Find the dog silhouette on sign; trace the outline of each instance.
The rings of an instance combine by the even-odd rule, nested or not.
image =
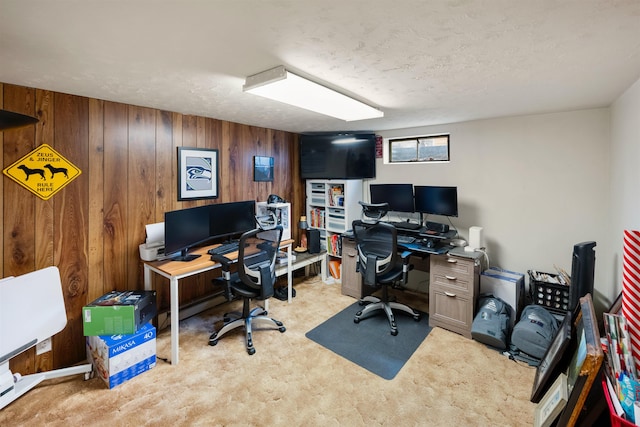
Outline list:
[[[60,173],[64,174],[65,177],[68,178],[68,172],[67,168],[58,168],[54,167],[50,164],[45,164],[47,165],[43,166],[50,170],[51,174],[51,178],[53,179],[53,178],[56,173]]]
[[[26,176],[25,182],[26,181],[28,181],[30,175],[36,174],[41,176],[42,180],[46,180],[43,169],[31,169],[24,165],[20,165],[16,168],[23,170],[25,172]]]

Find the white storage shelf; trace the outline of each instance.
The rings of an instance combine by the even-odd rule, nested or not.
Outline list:
[[[307,220],[310,226],[320,231],[322,249],[327,251],[328,256],[335,257],[340,257],[340,235],[350,229],[352,221],[360,216],[360,206],[358,202],[362,199],[362,190],[363,186],[361,180],[307,180]]]

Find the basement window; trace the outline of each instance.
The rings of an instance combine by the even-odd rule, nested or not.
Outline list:
[[[449,147],[450,137],[447,133],[447,135],[432,135],[411,137],[395,138],[388,139],[389,163],[402,163],[409,162],[416,163],[445,162],[450,160],[450,151]]]

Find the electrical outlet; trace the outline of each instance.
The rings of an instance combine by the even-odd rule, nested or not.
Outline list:
[[[39,355],[48,352],[52,350],[51,338],[47,338],[36,345],[36,355]]]

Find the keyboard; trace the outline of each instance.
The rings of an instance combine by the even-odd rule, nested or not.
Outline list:
[[[410,236],[402,235],[398,235],[397,238],[397,242],[401,244],[410,244],[415,242],[416,240],[414,237]]]
[[[421,228],[421,224],[416,223],[412,223],[404,221],[399,221],[397,222],[390,222],[390,224],[399,229],[410,230],[417,230]]]
[[[238,251],[239,247],[239,242],[235,241],[237,242],[231,242],[223,244],[215,248],[209,249],[208,252],[211,255],[224,255],[233,252]]]

